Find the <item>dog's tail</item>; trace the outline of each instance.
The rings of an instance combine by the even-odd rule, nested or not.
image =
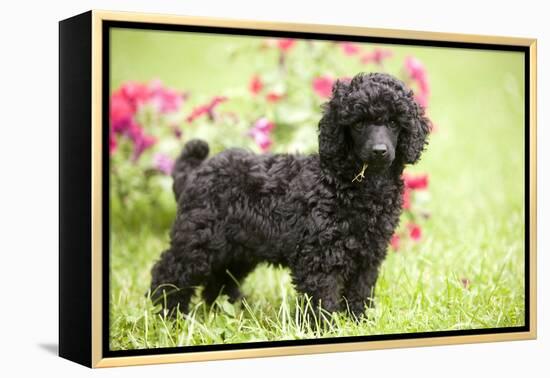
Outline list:
[[[194,139],[186,143],[175,163],[175,165],[172,173],[173,181],[173,190],[177,201],[185,186],[188,177],[192,170],[196,169],[205,159],[208,155],[209,151],[209,146],[204,140]]]

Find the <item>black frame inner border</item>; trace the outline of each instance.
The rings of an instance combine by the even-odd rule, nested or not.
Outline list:
[[[528,332],[530,328],[530,221],[530,148],[530,50],[528,46],[424,40],[346,35],[337,35],[325,33],[296,32],[238,28],[186,25],[174,25],[155,23],[120,21],[102,21],[102,139],[103,143],[102,160],[103,182],[102,189],[102,233],[103,237],[102,244],[103,255],[102,260],[102,345],[102,357],[120,357],[230,350],[290,346],[297,346],[390,340],[510,333],[515,332]],[[525,313],[524,326],[424,332],[310,339],[221,344],[124,350],[110,350],[110,324],[109,320],[110,276],[110,208],[109,203],[110,173],[110,159],[108,147],[109,139],[109,114],[110,82],[110,28],[200,33],[242,36],[308,39],[336,41],[346,41],[364,43],[401,45],[469,49],[524,52],[524,58],[525,99],[524,116],[525,181],[524,185],[525,217],[525,238],[524,242],[525,260]]]

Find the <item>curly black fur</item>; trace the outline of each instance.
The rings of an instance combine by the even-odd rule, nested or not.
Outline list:
[[[370,302],[380,266],[385,257],[389,241],[397,225],[401,211],[403,183],[401,177],[404,165],[416,163],[425,147],[430,125],[423,110],[414,99],[413,94],[402,82],[387,74],[358,74],[350,81],[338,81],[334,86],[331,100],[324,106],[324,114],[319,124],[319,153],[307,156],[285,154],[259,155],[239,149],[229,149],[207,160],[208,144],[199,140],[189,141],[184,148],[174,171],[174,189],[178,205],[177,214],[171,233],[171,244],[152,269],[151,297],[171,309],[177,308],[186,313],[195,286],[204,286],[203,297],[207,303],[213,302],[219,294],[225,293],[234,301],[241,296],[235,280],[243,280],[261,261],[289,267],[296,290],[307,295],[329,312],[348,309],[359,317]],[[364,180],[352,181],[367,162]]]

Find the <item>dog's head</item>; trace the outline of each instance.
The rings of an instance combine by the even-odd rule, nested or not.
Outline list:
[[[412,91],[399,80],[388,74],[378,73],[358,74],[351,80],[335,82],[331,98],[324,108],[324,114],[320,122],[319,150],[322,167],[335,169],[345,163],[352,166],[351,170],[357,170],[357,167],[368,166],[370,171],[382,171],[392,166],[402,166],[415,163],[419,158],[426,145],[430,128],[429,121],[424,115],[424,110],[414,98]]]

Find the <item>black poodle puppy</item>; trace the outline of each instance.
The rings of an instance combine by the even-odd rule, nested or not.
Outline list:
[[[398,223],[402,208],[403,183],[401,176],[405,165],[416,163],[424,149],[430,128],[423,109],[414,99],[413,92],[400,81],[386,73],[357,74],[352,80],[337,81],[319,124],[319,154],[308,155],[276,154],[257,155],[243,149],[229,149],[208,159],[209,147],[204,141],[192,140],[185,145],[174,171],[174,190],[178,205],[176,218],[171,233],[171,244],[152,269],[151,293],[153,300],[172,310],[179,306],[180,311],[186,312],[195,287],[203,286],[203,299],[211,304],[219,294],[226,293],[232,301],[240,297],[237,281],[243,279],[262,261],[290,268],[294,285],[299,292],[308,294],[317,305],[330,312],[347,310],[359,317],[370,303],[380,266],[385,257],[389,241]]]

